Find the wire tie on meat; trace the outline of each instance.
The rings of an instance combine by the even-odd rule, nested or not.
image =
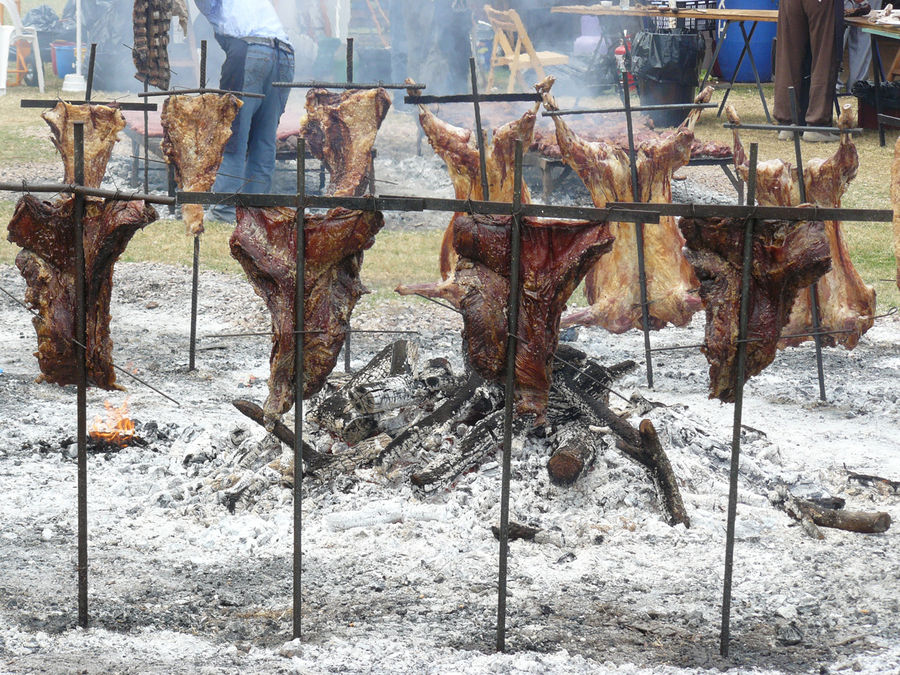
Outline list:
[[[459,314],[462,314],[462,312],[456,308],[451,305],[441,302],[433,298],[427,296],[420,293],[415,293],[416,296],[420,297]]]

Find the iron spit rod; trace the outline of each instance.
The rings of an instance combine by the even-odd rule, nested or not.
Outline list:
[[[836,132],[859,134],[863,132],[863,128],[854,128],[843,130],[841,128],[832,126],[808,126],[795,123],[790,125],[770,124],[748,124],[744,123],[736,124],[730,123],[723,123],[721,127],[732,129],[734,128],[752,130],[767,130],[799,132],[807,131]]]
[[[78,593],[79,625],[86,629],[89,623],[88,606],[87,458],[86,443],[86,391],[87,387],[86,342],[86,317],[84,231],[83,217],[84,211],[84,197],[76,193],[73,210],[76,279],[75,284],[76,307],[75,328],[76,344],[77,392],[77,472],[78,548]],[[73,124],[74,146],[74,167],[76,184],[84,184],[84,122],[77,122]]]
[[[473,56],[469,60],[472,95],[472,100],[474,111],[476,130],[476,136],[479,153],[480,173],[482,188],[483,199],[490,202],[490,192],[487,178],[486,165],[486,157],[485,140],[482,126],[475,60]]]
[[[354,38],[348,37],[346,41],[346,80],[349,85],[353,82]]]
[[[92,42],[90,48],[89,63],[86,84],[85,99],[89,104],[91,101],[94,72],[96,57],[96,52],[97,44]]]
[[[304,377],[303,369],[304,359],[304,338],[295,338],[295,347],[294,351],[295,369],[294,395],[295,399],[294,436],[293,458],[294,464],[293,506],[293,639],[302,638],[302,497],[303,399]],[[297,194],[296,241],[295,326],[302,334],[305,330],[305,192],[305,139],[299,137],[297,143]]]
[[[717,108],[719,104],[713,103],[680,103],[676,104],[659,104],[634,106],[629,109],[633,112],[679,109],[696,109]],[[621,107],[612,107],[608,108],[582,109],[566,109],[542,112],[542,117],[550,117],[585,114],[597,114],[618,113],[625,112],[625,108]]]
[[[146,91],[137,93],[137,96],[143,98],[161,96],[181,95],[190,94],[202,94],[209,93],[225,95],[230,94],[237,97],[248,98],[265,98],[263,94],[240,91],[226,90],[215,88],[189,88],[150,92]]]
[[[154,111],[158,109],[157,103],[152,104],[127,101],[112,101],[100,102],[85,100],[66,100],[65,102],[71,105],[81,105],[86,104],[116,107],[122,110],[149,110]],[[20,101],[20,108],[52,108],[59,102],[64,101],[59,97],[58,99],[24,99]]]
[[[641,318],[644,341],[647,380],[649,389],[653,389],[653,376],[652,355],[650,341],[650,326],[646,271],[644,251],[644,223],[638,219],[635,224],[641,310]],[[622,76],[623,92],[631,174],[632,193],[635,200],[640,200],[640,188],[638,179],[629,86],[628,73],[624,72]]]
[[[747,218],[744,236],[740,312],[736,372],[734,415],[729,484],[729,498],[727,515],[726,546],[720,640],[720,654],[724,657],[728,657],[730,637],[730,613],[732,589],[735,526],[738,489],[738,479],[743,391],[745,375],[747,348],[746,341],[748,333],[750,279],[755,219]],[[752,143],[750,150],[750,171],[748,185],[747,204],[754,204],[756,197],[756,178],[758,143]]]
[[[146,108],[143,112],[143,123],[144,127],[143,132],[144,167],[143,188],[145,193],[149,193],[149,114]],[[143,86],[145,96],[148,92],[149,86],[149,78],[145,76]],[[149,15],[147,21],[148,28],[151,25]],[[148,15],[150,6],[148,2]]]
[[[19,183],[0,182],[0,191],[7,191],[29,193],[77,193],[87,197],[92,196],[109,199],[129,201],[134,200],[141,200],[149,203],[166,204],[173,204],[177,201],[173,198],[136,192],[123,192],[119,190],[113,190],[78,186],[73,184],[53,183],[39,183],[31,184],[24,181]]]
[[[815,348],[816,356],[816,364],[820,399],[825,402],[826,396],[824,377],[824,368],[822,354],[822,344],[820,332],[820,309],[817,285],[817,280],[810,285],[808,290]],[[804,174],[804,169],[801,152],[800,133],[794,130],[793,137],[798,177],[798,186],[801,202],[805,203],[807,199]],[[799,125],[799,115],[796,91],[794,87],[789,87],[792,121],[793,125]]]
[[[515,143],[513,198],[513,215],[510,233],[511,253],[510,257],[507,342],[506,348],[505,399],[500,515],[499,573],[496,648],[499,653],[505,651],[508,551],[512,437],[514,409],[513,411],[515,384],[515,360],[517,348],[516,336],[518,325],[518,315],[520,295],[519,282],[521,258],[521,226],[518,208],[521,204],[522,161],[523,149],[521,139]],[[471,60],[472,73],[474,82],[474,60]]]
[[[201,41],[201,45],[199,69],[199,86],[201,90],[206,88],[207,82],[207,42],[205,39]]]
[[[400,90],[409,88],[412,89],[425,89],[427,85],[418,83],[385,83],[381,81],[368,83],[344,82],[333,82],[313,80],[308,81],[290,82],[273,82],[271,86],[289,88],[313,88],[336,89],[376,89],[378,88]]]
[[[197,332],[198,296],[199,272],[200,250],[200,235],[194,235],[193,240],[193,260],[192,267],[191,300],[190,335],[189,348],[189,371],[195,370],[195,360]]]

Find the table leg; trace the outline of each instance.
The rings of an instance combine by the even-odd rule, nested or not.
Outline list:
[[[749,37],[744,28],[744,21],[739,21],[744,40],[744,45],[740,54],[731,79],[729,86],[726,90],[717,113],[717,117],[721,116],[731,90],[735,84],[738,72],[745,56],[749,51],[749,39],[752,35],[756,26],[756,21],[751,31]],[[771,119],[768,120],[771,124]],[[768,118],[768,110],[767,115]]]
[[[873,74],[875,97],[875,105],[876,121],[879,137],[879,143],[881,147],[885,147],[885,132],[880,117],[881,111],[880,90],[880,86],[882,79],[882,62],[878,48],[876,35],[871,34],[871,49],[874,59],[873,70]]]
[[[750,42],[759,22],[754,22],[748,35],[742,21],[740,25],[745,44],[745,49],[754,77],[758,91],[768,123],[773,124],[772,119],[769,112],[765,96],[762,89],[760,77],[750,46]]]
[[[700,91],[704,89],[709,78],[710,72],[716,62],[729,27],[731,25],[731,21],[726,21],[725,26],[720,37],[716,42],[716,45],[709,70],[708,68],[700,86]]]

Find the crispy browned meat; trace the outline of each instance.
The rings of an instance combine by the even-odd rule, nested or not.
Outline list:
[[[577,222],[524,218],[522,224],[521,269],[521,291],[517,331],[518,341],[516,355],[516,406],[519,414],[534,414],[540,422],[545,414],[552,375],[552,358],[558,343],[559,321],[567,300],[589,268],[610,249],[612,242],[607,224],[602,222]],[[497,381],[504,374],[509,286],[511,216],[461,216],[456,220],[453,245],[460,256],[452,277],[439,283],[396,289],[402,294],[416,292],[445,299],[460,307],[464,321],[463,337],[468,362],[484,378]]]
[[[26,195],[19,200],[9,227],[9,240],[23,248],[16,258],[16,264],[27,283],[26,302],[39,313],[33,321],[38,337],[38,350],[35,354],[42,374],[38,379],[63,385],[77,383],[75,355],[75,247],[72,214],[74,199],[69,198],[53,204]],[[112,361],[112,343],[109,333],[109,309],[114,264],[136,231],[157,218],[155,209],[141,201],[104,201],[89,198],[85,203],[84,225],[87,373],[89,384],[105,389],[118,389]]]
[[[861,336],[874,324],[875,304],[875,289],[865,284],[852,263],[842,234],[840,221],[826,221],[825,225],[832,262],[831,271],[817,281],[820,325],[823,330],[840,332],[822,335],[822,343],[829,346],[839,344],[849,349],[855,348]],[[807,161],[804,172],[807,201],[823,207],[840,207],[842,196],[851,180],[856,176],[858,165],[857,151],[849,133],[843,133],[837,151],[828,159],[814,158]],[[757,163],[756,194],[760,205],[788,206],[801,205],[797,168],[779,158]],[[792,311],[790,322],[783,332],[788,335],[803,335],[799,337],[782,340],[778,347],[793,346],[812,339],[813,326],[809,292],[799,293]],[[739,132],[737,128],[733,129],[735,166],[742,179],[747,181],[749,173],[749,160],[740,140]],[[839,127],[848,130],[854,126],[850,104],[844,106],[839,119]],[[733,107],[728,105],[725,112],[732,123],[739,124],[740,119]]]
[[[894,156],[891,169],[891,187],[890,191],[892,206],[894,210],[893,225],[893,235],[894,251],[897,268],[896,277],[896,282],[899,290],[900,288],[900,139],[899,137],[894,150]]]
[[[132,56],[136,70],[135,78],[142,82],[146,79],[149,84],[163,90],[168,90],[170,77],[169,61],[167,50],[172,15],[178,16],[183,33],[187,34],[188,15],[184,0],[135,0],[133,7],[133,41]]]
[[[70,184],[75,182],[74,163],[74,141],[73,122],[84,122],[84,185],[91,187],[99,187],[103,179],[112,149],[118,138],[118,134],[125,126],[125,120],[120,110],[108,106],[88,104],[74,105],[61,101],[53,108],[43,113],[42,117],[50,127],[54,144],[62,157],[64,165],[64,182]]]
[[[304,317],[306,333],[304,337],[304,399],[320,390],[335,364],[345,339],[352,311],[359,297],[367,292],[359,277],[364,250],[372,246],[375,234],[384,226],[381,212],[362,212],[336,208],[323,215],[307,215],[305,219],[305,242]],[[231,254],[240,262],[256,292],[264,299],[271,313],[274,336],[270,362],[269,394],[264,406],[265,419],[275,422],[294,405],[295,347],[296,211],[288,208],[238,208],[236,227],[230,241]]]
[[[378,130],[386,115],[391,103],[390,97],[384,89],[348,90],[337,94],[323,89],[312,89],[307,92],[305,116],[301,120],[300,135],[306,139],[308,151],[315,157],[324,162],[330,174],[328,193],[337,196],[359,196],[364,194],[368,183],[371,153]]]
[[[457,199],[484,200],[484,194],[480,171],[480,158],[476,140],[472,131],[454,126],[437,118],[425,105],[419,105],[419,120],[426,137],[435,152],[446,164]],[[492,201],[511,202],[513,198],[514,184],[514,158],[516,141],[521,140],[525,149],[532,144],[537,111],[540,104],[536,104],[518,119],[493,129],[491,142],[485,145],[485,164],[489,194]],[[442,278],[448,278],[452,273],[457,257],[452,245],[455,220],[464,214],[456,213],[451,219],[442,241],[440,257],[440,269]],[[522,203],[531,203],[529,190],[524,180],[521,185]],[[419,90],[409,89],[410,96],[420,94]],[[552,85],[552,77],[545,81],[547,89]]]
[[[758,374],[772,362],[783,326],[788,322],[791,309],[798,292],[826,273],[831,265],[824,223],[816,221],[792,224],[784,221],[761,221],[756,224],[754,231],[749,299],[748,337],[752,339],[747,345],[746,378]],[[698,220],[682,218],[680,227],[686,239],[686,253],[700,280],[700,294],[705,304],[707,317],[704,352],[710,365],[710,397],[731,403],[735,395],[744,230],[742,221],[735,219],[718,219]]]
[[[584,181],[596,206],[603,207],[614,201],[631,201],[666,203],[671,201],[671,177],[675,170],[687,164],[694,136],[690,128],[697,119],[693,112],[684,125],[671,134],[649,140],[640,145],[636,153],[639,193],[635,199],[632,188],[630,160],[622,148],[603,141],[587,142],[574,133],[562,117],[554,117],[559,145],[564,159]],[[586,276],[587,308],[573,312],[563,318],[563,325],[598,325],[616,334],[642,326],[635,224],[612,222],[609,227],[615,239],[610,255],[602,257]],[[669,323],[682,327],[702,305],[696,291],[698,282],[682,251],[683,239],[672,217],[662,216],[657,224],[644,225],[644,250],[650,325],[655,331]],[[544,93],[544,106],[550,110],[559,109],[552,96]],[[697,97],[698,103],[708,99],[712,90],[708,88]]]
[[[179,188],[189,191],[209,191],[212,187],[223,156],[225,146],[231,136],[231,125],[242,103],[236,96],[207,93],[197,96],[177,95],[168,97],[163,105],[161,118],[164,134],[161,149],[167,160],[174,165],[176,183]],[[190,234],[197,235],[204,231],[203,220],[204,212],[201,204],[183,204],[182,215]]]

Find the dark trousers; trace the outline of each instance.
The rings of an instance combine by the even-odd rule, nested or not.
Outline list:
[[[802,111],[800,122],[812,126],[831,126],[833,99],[842,52],[837,47],[836,36],[842,27],[843,4],[834,0],[780,0],[778,14],[775,72],[775,91],[774,116],[779,123],[790,124],[792,118],[788,87],[794,87],[800,101],[805,77],[808,77],[808,107],[803,117]],[[804,67],[805,58],[809,64]]]

